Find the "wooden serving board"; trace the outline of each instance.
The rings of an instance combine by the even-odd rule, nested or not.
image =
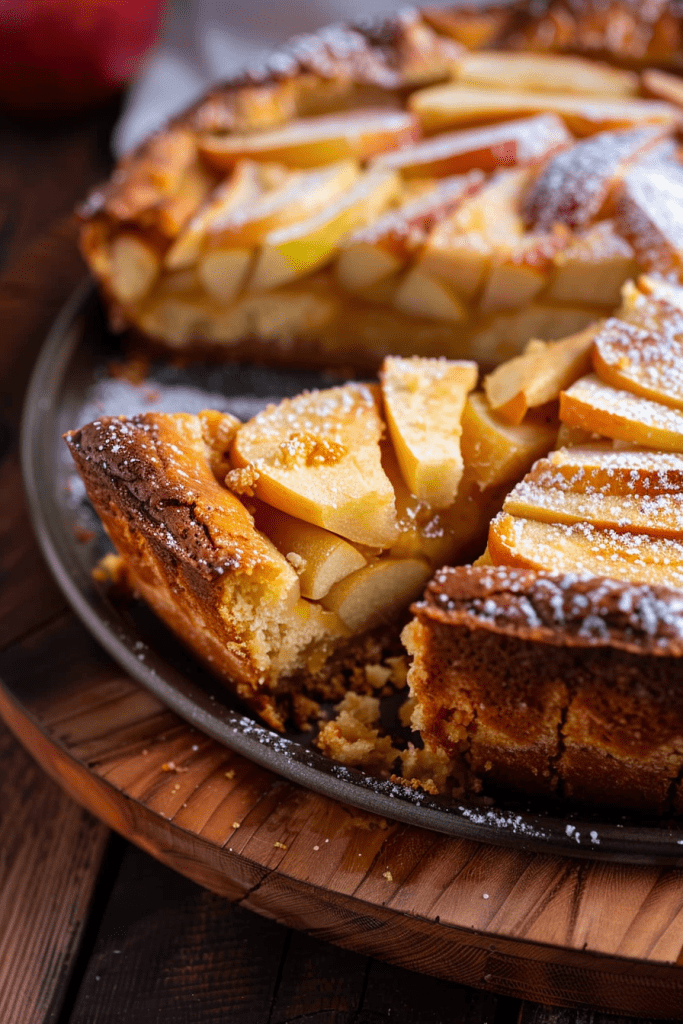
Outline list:
[[[0,577],[0,714],[31,754],[73,797],[118,832],[191,879],[259,913],[342,946],[425,973],[501,993],[564,1006],[582,1005],[638,1016],[680,1019],[683,1008],[683,870],[580,860],[453,839],[358,811],[279,779],[191,728],[119,671],[70,612],[40,559],[24,508],[13,433],[17,407],[7,405],[6,443],[0,451]],[[33,255],[30,274],[0,294],[5,346],[0,355],[2,379],[24,377],[64,288],[68,268],[81,273],[72,255],[73,231],[69,227],[52,234]],[[44,280],[56,265],[62,275],[46,295]]]

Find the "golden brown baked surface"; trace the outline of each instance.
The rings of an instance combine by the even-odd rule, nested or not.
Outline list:
[[[93,192],[83,210],[82,249],[106,299],[112,323],[169,350],[234,358],[375,369],[385,354],[462,357],[492,365],[518,352],[530,337],[558,338],[580,330],[617,306],[620,284],[641,270],[678,274],[682,241],[670,228],[652,245],[651,211],[680,201],[682,175],[674,137],[682,119],[683,91],[679,78],[657,68],[679,66],[681,29],[676,3],[517,3],[502,7],[412,10],[376,26],[334,27],[295,40],[260,66],[214,89],[121,161],[108,183]]]
[[[414,702],[413,725],[420,730],[427,751],[467,763],[473,788],[489,793],[525,793],[613,808],[634,809],[650,815],[670,813],[679,805],[680,774],[683,769],[683,662],[680,657],[683,632],[681,593],[663,588],[637,587],[611,580],[552,575],[498,567],[444,569],[429,587],[403,637],[413,662],[408,678]]]

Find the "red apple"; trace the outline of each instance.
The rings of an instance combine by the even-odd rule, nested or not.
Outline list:
[[[142,57],[154,39],[164,0],[0,0],[0,107],[6,110],[25,112],[67,112],[85,108],[115,92],[128,82],[135,72]]]

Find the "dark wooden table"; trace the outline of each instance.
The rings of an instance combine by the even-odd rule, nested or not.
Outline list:
[[[112,833],[70,800],[31,760],[0,723],[0,1024],[100,1024],[108,1022],[183,1024],[257,1024],[313,1021],[319,1024],[508,1024],[615,1024],[620,1019],[586,1011],[557,1010],[483,993],[395,968],[294,932],[199,888]],[[107,139],[118,110],[114,105],[56,125],[0,120],[0,495],[16,495],[18,478],[17,435],[23,390],[44,331],[81,272],[76,251],[63,242],[73,231],[70,215],[73,205],[110,165]],[[26,582],[43,569],[23,507],[14,500],[0,503],[0,650],[11,654],[12,647],[58,620],[66,612],[61,594],[47,579],[39,601],[28,601]],[[22,344],[4,342],[16,334],[18,321],[22,327]],[[54,261],[55,249],[70,255]]]

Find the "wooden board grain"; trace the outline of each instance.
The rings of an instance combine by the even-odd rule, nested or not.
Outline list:
[[[190,728],[120,672],[74,619],[66,614],[20,640],[0,655],[0,713],[39,761],[76,798],[115,829],[194,881],[264,916],[352,950],[437,977],[514,997],[525,996],[547,1004],[586,1005],[628,1014],[679,1018],[683,999],[683,969],[677,964],[683,940],[683,870],[574,860],[456,840],[366,814],[280,780]],[[44,667],[49,665],[49,685],[45,684]]]
[[[0,725],[0,1020],[5,1024],[43,1024],[52,1010],[57,1010],[65,990],[85,924],[108,837],[108,829],[76,804],[52,782],[48,782],[39,768],[16,743],[7,730]]]

